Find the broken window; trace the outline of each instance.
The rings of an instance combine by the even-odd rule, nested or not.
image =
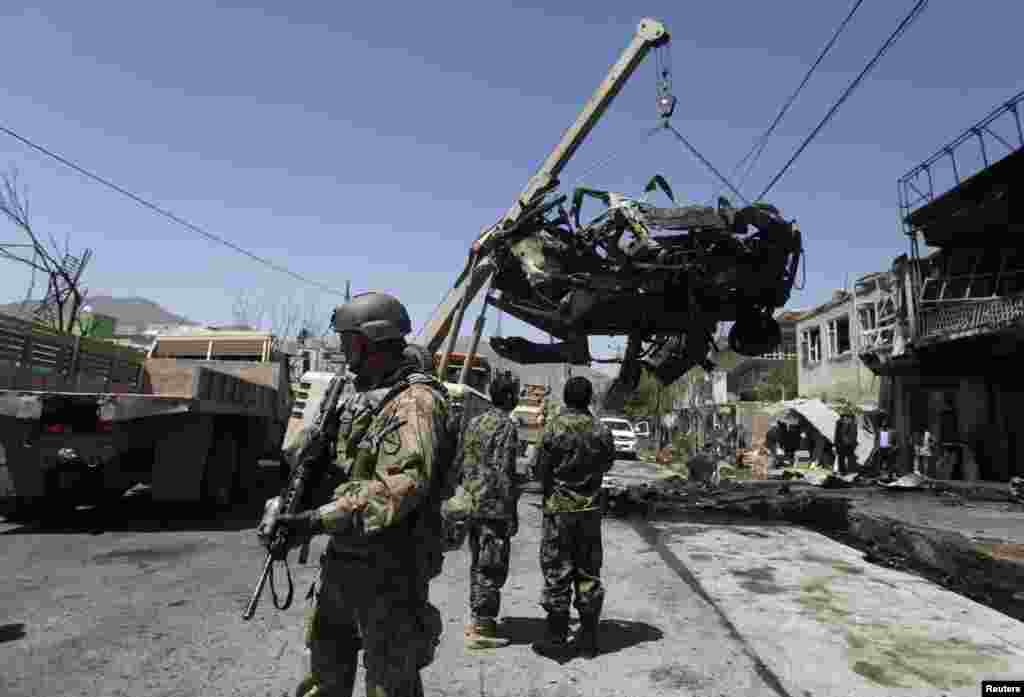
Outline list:
[[[829,348],[829,355],[833,357],[842,355],[850,351],[851,347],[850,332],[850,320],[848,315],[828,321],[828,326]]]
[[[803,331],[803,336],[802,340],[804,361],[808,363],[818,363],[821,359],[821,331],[820,327],[814,327]]]
[[[870,331],[877,328],[877,312],[874,304],[868,304],[858,308],[860,323],[862,331]]]
[[[924,303],[938,302],[982,300],[1014,294],[1024,288],[1019,259],[1019,251],[1014,248],[985,248],[976,250],[957,250],[938,257],[936,261],[941,263],[933,264],[932,273],[925,279],[921,298]]]

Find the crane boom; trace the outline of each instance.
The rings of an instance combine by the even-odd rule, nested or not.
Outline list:
[[[557,187],[559,175],[589,134],[623,86],[651,49],[669,42],[670,36],[661,21],[645,17],[639,22],[635,36],[585,105],[574,123],[569,127],[513,205],[498,222],[484,230],[473,244],[467,264],[454,285],[419,335],[419,342],[432,353],[439,350],[444,339],[449,338],[439,368],[439,375],[445,375],[448,359],[460,330],[465,310],[496,271],[495,265],[489,254],[491,248],[504,232],[515,226],[524,215],[540,203],[545,195]]]

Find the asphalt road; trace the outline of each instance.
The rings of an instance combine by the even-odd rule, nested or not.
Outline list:
[[[603,654],[591,661],[575,659],[563,665],[532,653],[529,644],[543,633],[538,554],[540,515],[537,496],[527,493],[521,501],[521,531],[513,543],[512,569],[504,594],[501,627],[513,644],[499,651],[468,653],[461,642],[468,601],[468,558],[465,550],[450,554],[430,594],[447,622],[437,661],[423,672],[427,695],[544,695],[765,696],[888,695],[897,687],[917,687],[920,694],[977,695],[981,678],[1014,671],[1024,677],[1024,625],[910,575],[865,564],[855,551],[807,530],[726,520],[607,519],[604,527],[607,598],[602,628]],[[100,514],[83,511],[61,526],[29,527],[0,523],[0,562],[5,570],[0,585],[0,694],[10,697],[65,695],[115,697],[248,695],[277,697],[291,691],[300,672],[303,599],[316,567],[295,567],[296,603],[288,612],[275,611],[267,595],[250,623],[240,617],[263,561],[253,530],[261,504],[238,508],[217,520],[187,519],[187,511],[162,511],[141,500]],[[616,474],[653,475],[645,463],[617,463]]]

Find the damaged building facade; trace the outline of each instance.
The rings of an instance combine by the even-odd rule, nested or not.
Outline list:
[[[1019,360],[1024,339],[1024,250],[1019,243],[1024,229],[1022,210],[1010,206],[1010,184],[1024,178],[1024,136],[1019,112],[1024,96],[1022,92],[899,180],[901,219],[912,246],[910,253],[895,260],[881,296],[887,311],[876,316],[876,326],[859,348],[863,364],[882,379],[880,405],[888,414],[901,461],[907,463],[912,455],[914,434],[927,427],[940,445],[938,478],[1003,482],[1024,473],[1024,379]],[[968,177],[968,161],[979,160],[980,169]],[[931,248],[926,256],[919,253],[919,241]]]
[[[877,400],[879,385],[878,377],[865,367],[860,356],[863,348],[877,339],[879,318],[892,312],[890,293],[891,277],[886,273],[872,273],[855,280],[852,291],[836,290],[829,301],[801,315],[796,330],[799,340],[798,384],[800,396],[829,400],[842,398],[858,404],[872,403]]]
[[[673,411],[679,414],[679,426],[683,433],[694,434],[698,446],[706,443],[713,433],[727,431],[730,426],[740,426],[744,442],[749,442],[752,433],[763,435],[769,424],[769,416],[756,416],[761,406],[755,401],[757,389],[780,367],[797,360],[797,324],[804,310],[779,309],[772,314],[779,325],[781,341],[773,351],[756,356],[741,356],[733,353],[723,365],[709,372],[695,369],[683,380],[681,393],[672,406]],[[786,399],[794,398],[797,394],[783,394]]]

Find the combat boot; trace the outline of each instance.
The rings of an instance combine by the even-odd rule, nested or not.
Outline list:
[[[598,630],[599,616],[595,614],[580,615],[580,627],[573,639],[573,648],[581,655],[585,658],[591,659],[597,656],[599,652],[598,643]]]
[[[558,656],[565,653],[569,649],[568,637],[569,613],[549,613],[547,619],[547,628],[545,638],[533,643],[532,647],[537,653],[547,656]]]
[[[476,619],[467,626],[465,633],[466,649],[488,649],[501,648],[509,645],[511,640],[497,636],[497,626],[494,619]]]

